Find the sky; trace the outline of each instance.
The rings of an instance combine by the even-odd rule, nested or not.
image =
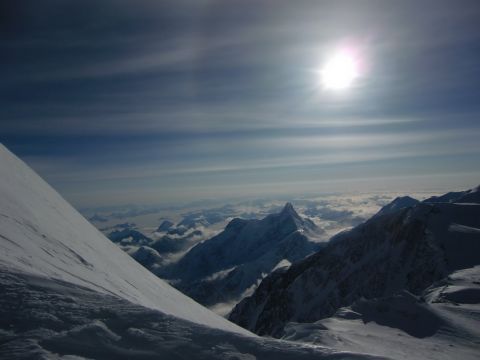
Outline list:
[[[164,204],[199,200],[326,192],[454,190],[480,185],[480,1],[266,1],[232,0],[216,1],[26,0],[0,2],[0,141],[31,166],[77,208],[129,204]],[[361,72],[348,89],[333,91],[322,86],[319,74],[327,60],[341,49],[351,49]]]

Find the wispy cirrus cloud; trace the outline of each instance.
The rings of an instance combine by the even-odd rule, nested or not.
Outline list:
[[[426,174],[471,174],[477,165],[480,105],[478,101],[478,18],[480,10],[476,1],[462,1],[460,6],[449,1],[404,1],[393,4],[373,1],[278,1],[274,4],[268,1],[152,1],[115,1],[70,3],[50,0],[41,3],[28,1],[9,6],[1,31],[0,140],[17,152],[66,194],[76,194],[74,199],[97,199],[102,190],[123,199],[122,193],[143,192],[143,199],[165,196],[198,197],[208,194],[249,191],[268,188],[267,184],[279,184],[277,190],[338,179],[380,178],[386,173],[399,177]],[[342,94],[330,94],[319,87],[316,72],[330,52],[344,43],[358,46],[368,72],[351,90]],[[461,175],[460,183],[473,175]]]

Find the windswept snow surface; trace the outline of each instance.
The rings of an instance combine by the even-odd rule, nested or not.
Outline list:
[[[474,360],[480,358],[480,330],[479,326],[480,314],[480,266],[458,271],[426,290],[420,298],[406,292],[382,299],[361,300],[349,307],[339,309],[334,316],[310,324],[290,323],[286,328],[285,339],[311,343],[345,351],[355,349],[356,352],[366,352],[401,360],[420,359],[445,360],[453,359]]]
[[[0,144],[0,270],[36,275],[58,280],[88,288],[101,293],[117,296],[136,304],[151,308],[193,322],[246,335],[250,333],[218,316],[179,292],[141,266],[100,233],[43,180],[20,160]]]
[[[77,360],[81,359],[144,360],[158,359],[167,360],[186,360],[194,359],[217,360],[232,359],[245,360],[276,359],[280,360],[295,359],[372,359],[376,357],[345,352],[335,352],[325,347],[247,336],[191,323],[132,303],[118,297],[102,294],[80,286],[57,280],[31,275],[0,271],[0,359],[52,359]]]

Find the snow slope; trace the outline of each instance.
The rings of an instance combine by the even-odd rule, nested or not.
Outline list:
[[[371,353],[403,360],[416,359],[446,360],[453,359],[471,360],[478,359],[480,355],[480,329],[479,325],[480,313],[480,266],[457,271],[444,280],[431,286],[418,297],[404,291],[385,298],[369,300],[361,299],[349,307],[339,309],[334,316],[309,324],[291,323],[287,325],[285,339],[326,346],[339,350]]]
[[[2,272],[29,274],[58,280],[77,285],[102,293],[116,296],[139,305],[158,310],[167,315],[171,315],[193,322],[246,335],[250,333],[218,316],[171,287],[137,263],[98,231],[45,182],[27,166],[0,144],[0,268]]]
[[[1,271],[0,276],[0,359],[52,359],[75,360],[91,359],[126,360],[151,360],[156,359],[175,360],[198,359],[213,360],[236,359],[242,360],[335,359],[373,359],[373,356],[358,355],[348,352],[339,352],[323,347],[242,335],[234,332],[218,330],[189,322],[137,305],[115,296],[106,295],[66,282],[28,274],[19,274]]]

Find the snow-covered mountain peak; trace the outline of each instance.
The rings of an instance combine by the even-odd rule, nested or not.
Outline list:
[[[289,223],[287,222],[293,223],[297,230],[301,229],[305,227],[309,227],[310,223],[308,223],[307,219],[302,218],[297,212],[292,204],[293,203],[287,202],[280,213],[277,214],[279,222]]]
[[[249,221],[244,219],[238,218],[234,218],[228,223],[225,229],[225,230],[234,231],[238,231],[245,226],[248,222]]]
[[[294,208],[292,203],[288,202],[284,205],[284,206],[281,212],[281,214],[287,215],[287,214],[292,216],[299,217],[299,216],[295,209]]]
[[[402,197],[397,197],[392,201],[388,204],[382,207],[376,215],[377,216],[381,216],[392,213],[399,210],[403,208],[407,208],[415,205],[419,203],[419,201],[409,196],[400,196]]]
[[[234,218],[221,233],[194,246],[176,263],[159,271],[160,276],[174,280],[177,287],[199,302],[208,306],[212,306],[222,302],[233,302],[244,296],[246,290],[253,289],[264,276],[274,270],[276,265],[282,261],[291,263],[305,257],[321,247],[321,243],[311,240],[310,235],[317,235],[322,231],[310,220],[302,217],[296,212],[291,203],[287,203],[281,212],[272,214],[260,220],[254,219],[249,220]]]
[[[171,229],[174,225],[174,223],[172,221],[168,220],[164,220],[159,226],[157,229],[157,232],[165,232]]]
[[[288,233],[298,231],[310,233],[313,237],[319,230],[316,226],[310,219],[301,217],[290,202],[287,202],[280,212],[278,213],[271,214],[264,219],[266,223],[270,226],[278,226],[283,228],[284,232]]]

